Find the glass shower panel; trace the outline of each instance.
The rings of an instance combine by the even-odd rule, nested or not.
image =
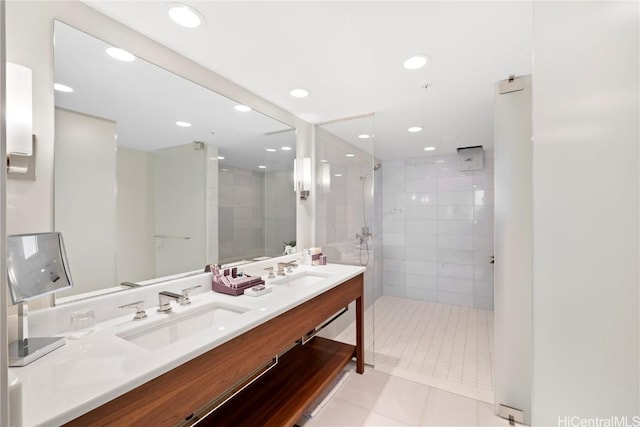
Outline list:
[[[382,190],[380,178],[381,163],[375,158],[373,150],[374,130],[374,115],[356,117],[315,126],[316,198],[316,242],[331,263],[366,266],[364,286],[365,322],[365,362],[374,365],[374,301],[382,294],[381,254],[381,216],[376,214],[376,200],[381,200],[377,192]],[[331,325],[326,334],[335,339],[355,345],[355,309],[351,306],[348,312]]]

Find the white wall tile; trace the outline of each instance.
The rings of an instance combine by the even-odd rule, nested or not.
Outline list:
[[[469,264],[461,264],[443,263],[439,263],[437,266],[438,276],[441,278],[453,278],[473,280],[474,278],[474,266]]]
[[[417,233],[405,233],[405,244],[407,248],[433,248],[437,247],[437,234]]]
[[[470,221],[474,219],[474,206],[438,206],[438,220],[453,220]]]
[[[404,192],[426,193],[438,191],[438,181],[434,178],[419,178],[409,179],[407,178],[404,183],[405,185]]]
[[[437,231],[438,235],[443,234],[469,235],[474,233],[475,227],[474,223],[471,221],[450,221],[440,220],[437,224]]]
[[[469,295],[473,295],[473,287],[474,283],[473,280],[457,279],[455,278],[439,277],[437,287],[438,292],[449,292],[453,293]]]
[[[405,220],[405,234],[414,233],[433,234],[437,233],[437,228],[438,222],[434,220]]]
[[[452,293],[438,291],[437,296],[437,302],[444,304],[456,305],[468,307],[474,307],[474,299],[473,295],[468,295]]]
[[[406,269],[406,261],[403,259],[384,259],[383,263],[383,267],[384,271],[393,272],[397,272],[404,273]]]
[[[458,176],[456,177],[441,177],[437,179],[437,187],[438,191],[471,191],[473,188],[473,177],[469,176]]]
[[[446,206],[450,205],[454,206],[461,205],[474,205],[474,191],[439,191],[438,194],[438,205],[442,206]]]
[[[407,287],[416,288],[435,291],[438,289],[438,281],[439,279],[435,276],[430,276],[419,274],[415,274],[407,272],[405,275],[405,282]]]
[[[383,208],[383,241],[386,277],[391,280],[385,291],[421,300],[436,301],[442,300],[450,304],[473,306],[475,293],[482,307],[488,307],[487,299],[491,294],[488,285],[493,283],[493,269],[484,258],[493,253],[493,164],[492,155],[486,155],[484,168],[479,171],[459,171],[457,154],[448,154],[385,163],[385,172],[381,177],[384,189]],[[438,295],[433,287],[441,281]],[[404,282],[396,273],[405,273]],[[406,287],[406,293],[399,290],[402,286]],[[411,283],[424,283],[421,287]]]
[[[438,249],[438,261],[443,263],[464,264],[474,264],[474,251],[466,250],[444,249]]]
[[[474,281],[473,286],[473,295],[478,296],[493,297],[494,294],[493,289],[493,281],[489,282],[478,281]]]
[[[425,289],[409,287],[406,287],[406,289],[404,297],[424,301],[437,302],[437,292],[434,290]]]
[[[404,218],[408,220],[433,220],[437,219],[437,210],[436,206],[426,206],[422,205],[422,206],[409,205],[404,208]]]
[[[437,276],[438,274],[437,264],[435,262],[421,261],[408,261],[408,259],[405,263],[405,270],[407,273],[411,273],[427,275],[432,276]]]
[[[436,262],[438,258],[438,254],[437,249],[433,248],[407,248],[405,255],[406,260],[411,261],[423,261]]]
[[[386,219],[386,217],[383,221],[383,233],[401,233],[405,232],[405,221],[394,219]]]
[[[385,245],[390,246],[405,246],[405,234],[403,233],[385,233],[387,232],[383,233],[383,241]]]
[[[475,238],[471,235],[460,234],[458,235],[452,235],[440,234],[437,238],[437,248],[454,249],[460,249],[469,250],[474,249]]]

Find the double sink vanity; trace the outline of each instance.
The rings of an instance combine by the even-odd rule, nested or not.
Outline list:
[[[193,425],[293,425],[308,407],[355,356],[357,373],[364,372],[363,341],[363,267],[330,264],[325,266],[299,266],[287,274],[265,279],[273,291],[257,297],[245,295],[235,297],[211,291],[211,273],[203,273],[41,311],[34,320],[37,328],[61,326],[70,309],[92,307],[98,320],[92,334],[80,339],[67,339],[66,345],[27,366],[11,369],[23,385],[23,425]],[[355,301],[357,337],[355,346],[314,336],[318,328]],[[189,303],[185,300],[170,302],[171,310],[160,312],[155,308],[165,292],[181,295],[187,289]],[[244,267],[247,272],[262,271],[262,265]],[[130,304],[137,310],[125,311],[116,307]]]

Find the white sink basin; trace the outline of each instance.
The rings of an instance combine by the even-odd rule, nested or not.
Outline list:
[[[269,284],[291,287],[304,287],[302,288],[310,287],[318,283],[323,281],[331,275],[329,274],[310,271],[302,271],[289,274],[285,277],[275,279],[269,282]]]
[[[223,328],[232,324],[236,318],[249,310],[248,308],[219,302],[214,302],[183,313],[168,313],[164,319],[117,334],[117,336],[132,343],[149,350],[156,350],[167,346],[207,329],[214,328]]]

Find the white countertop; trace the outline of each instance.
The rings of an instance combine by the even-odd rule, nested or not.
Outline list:
[[[249,330],[299,305],[365,271],[364,267],[330,264],[325,266],[301,266],[294,270],[294,274],[307,270],[330,275],[311,286],[295,288],[273,285],[273,291],[265,295],[254,297],[243,295],[237,297],[211,292],[204,292],[193,295],[189,306],[182,306],[172,303],[173,314],[157,313],[153,307],[145,308],[149,318],[133,322],[133,311],[97,324],[93,335],[79,339],[65,339],[67,344],[25,367],[9,369],[22,382],[23,422],[24,426],[60,425],[73,419],[236,337]],[[115,335],[123,332],[201,307],[215,301],[240,306],[248,310],[221,326],[205,329],[159,350],[149,351]],[[100,299],[95,299],[96,306],[100,304]]]

